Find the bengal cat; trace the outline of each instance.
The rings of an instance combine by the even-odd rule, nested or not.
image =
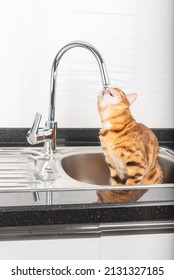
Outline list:
[[[130,94],[126,94],[118,88],[104,87],[98,98],[98,108],[101,120],[100,139],[101,144],[110,172],[110,181],[111,185],[126,185],[124,186],[132,185],[153,184],[162,183],[163,179],[163,173],[158,161],[158,152],[159,148],[157,139],[153,132],[147,127],[141,123],[137,123],[131,114],[129,107],[135,100],[137,96],[135,93]],[[140,187],[139,190],[110,190],[98,191],[98,202],[129,202],[138,200],[144,193],[146,191]]]

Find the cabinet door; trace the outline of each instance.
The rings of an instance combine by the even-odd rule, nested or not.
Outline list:
[[[67,259],[71,260],[76,259],[100,259],[100,238],[76,238],[68,239],[64,239],[54,239],[40,240],[10,241],[0,242],[0,259],[4,260],[13,259],[24,259],[22,260],[29,259],[43,260],[50,259]]]
[[[106,236],[101,238],[101,259],[118,259],[122,260],[127,259],[131,260],[136,259],[147,259],[151,260],[156,259],[156,260],[165,259],[174,259],[174,234],[170,233],[166,233],[162,234],[144,234],[130,235],[110,236]]]

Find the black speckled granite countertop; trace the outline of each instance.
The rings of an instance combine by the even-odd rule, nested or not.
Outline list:
[[[70,128],[72,129],[66,128],[61,128],[57,129],[57,146],[99,146],[100,144],[98,134],[99,136],[99,129],[95,128]],[[29,129],[30,128],[0,128],[0,147],[9,146],[7,147],[17,146],[21,146],[23,147],[30,146],[27,141],[26,138],[26,134]],[[174,147],[174,129],[172,128],[168,128],[164,129],[160,128],[152,128],[153,131],[157,137],[159,142],[159,145],[163,147],[167,147],[173,149]]]
[[[30,238],[37,238],[40,236],[49,236],[60,237],[69,235],[74,236],[87,234],[100,235],[104,233],[112,234],[130,232],[135,232],[145,230],[150,232],[160,230],[174,232],[174,200],[172,197],[170,201],[166,201],[166,203],[155,202],[143,203],[120,203],[99,204],[95,203],[87,204],[52,205],[24,206],[10,206],[0,207],[0,240],[6,239],[23,238],[24,236]],[[57,146],[96,146],[100,145],[98,137],[99,129],[58,129],[58,133]],[[18,128],[8,129],[2,128],[0,131],[0,147],[28,146],[25,135],[29,128]],[[174,149],[174,129],[153,129],[158,139],[160,146]]]

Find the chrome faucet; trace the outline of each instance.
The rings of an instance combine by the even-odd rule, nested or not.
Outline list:
[[[51,154],[55,152],[56,150],[56,132],[57,124],[55,121],[55,97],[56,93],[55,93],[57,77],[57,71],[59,63],[61,59],[65,52],[66,52],[70,49],[76,47],[82,47],[89,50],[95,57],[97,60],[99,67],[103,86],[111,84],[109,82],[109,80],[106,68],[104,61],[102,57],[96,48],[90,44],[86,42],[80,41],[74,41],[62,47],[58,53],[57,54],[53,62],[51,73],[51,89],[50,98],[49,111],[48,120],[44,128],[43,129],[39,129],[39,127],[42,115],[38,113],[36,113],[35,119],[32,128],[28,131],[26,136],[28,141],[31,145],[34,145],[40,143],[45,142],[44,148],[44,152],[47,154]]]

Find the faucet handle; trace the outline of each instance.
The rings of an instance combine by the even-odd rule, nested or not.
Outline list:
[[[39,128],[40,123],[42,116],[40,113],[36,113],[36,115],[31,129],[27,132],[26,137],[29,144],[34,145],[45,142],[45,146],[44,151],[49,153],[57,151],[56,150],[56,128],[57,123],[55,122],[47,123],[45,127],[40,129]]]
[[[35,118],[31,129],[28,131],[26,136],[28,141],[31,145],[35,145],[37,142],[37,135],[40,123],[42,116],[41,114],[37,112],[35,116]]]
[[[36,134],[37,134],[41,120],[42,116],[41,114],[37,112],[35,116],[35,118],[31,129],[31,133]]]

